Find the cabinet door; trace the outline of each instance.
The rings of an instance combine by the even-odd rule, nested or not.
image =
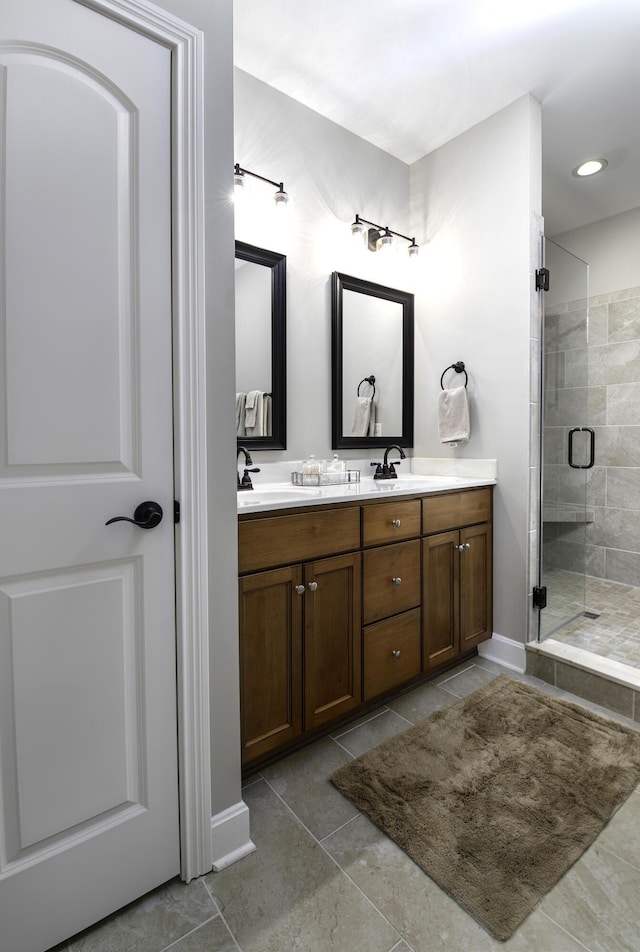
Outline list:
[[[302,732],[302,679],[301,652],[303,596],[294,590],[302,584],[302,566],[294,566],[247,576],[240,579],[240,644],[242,760],[247,763],[293,741]]]
[[[491,525],[485,523],[460,530],[460,543],[465,546],[460,552],[460,651],[464,652],[490,637],[492,632],[492,540]]]
[[[458,531],[450,531],[423,538],[423,669],[427,671],[453,660],[459,652],[458,640],[459,620],[459,553],[457,549],[459,535]]]
[[[360,552],[317,561],[304,566],[305,595],[304,600],[304,613],[305,730],[311,730],[359,706],[361,702],[361,626],[360,589],[361,569]]]

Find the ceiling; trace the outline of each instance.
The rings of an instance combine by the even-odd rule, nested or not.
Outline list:
[[[413,162],[528,92],[542,103],[543,153],[543,208],[547,235],[554,235],[640,206],[640,0],[431,0],[235,0],[235,65],[407,163]],[[594,157],[607,157],[607,169],[590,179],[578,179],[570,173],[581,161]]]

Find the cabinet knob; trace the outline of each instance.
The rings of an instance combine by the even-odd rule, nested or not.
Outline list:
[[[318,583],[315,581],[308,583],[308,587],[307,585],[309,591],[314,592],[316,591],[318,587]]]
[[[300,584],[295,586],[295,593],[301,595],[303,594],[305,590],[305,586],[302,584]]]
[[[401,577],[393,577],[392,579],[392,583],[395,585],[400,585],[402,581]]]
[[[401,525],[401,520],[399,519],[393,519],[391,522],[392,526],[399,528]]]
[[[460,552],[470,549],[471,547],[470,543],[466,542],[468,543],[463,543],[458,545],[457,547]]]
[[[398,659],[401,657],[401,652],[399,649],[395,649],[391,651],[393,658]]]

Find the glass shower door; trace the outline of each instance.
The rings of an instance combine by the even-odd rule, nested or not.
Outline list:
[[[588,509],[587,489],[589,468],[593,465],[594,435],[588,424],[588,265],[548,238],[544,241],[544,265],[549,271],[549,290],[545,292],[542,336],[541,399],[541,492],[539,586],[546,589],[547,606],[539,614],[538,639],[542,640],[584,614],[586,601],[587,525],[592,516]]]

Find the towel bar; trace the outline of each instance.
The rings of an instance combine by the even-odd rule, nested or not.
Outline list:
[[[465,369],[465,365],[463,361],[457,361],[445,369],[445,370],[442,374],[440,382],[441,389],[445,390],[443,384],[444,377],[448,370],[453,370],[457,373],[465,373],[465,381],[464,386],[467,387],[468,379],[468,375]]]

